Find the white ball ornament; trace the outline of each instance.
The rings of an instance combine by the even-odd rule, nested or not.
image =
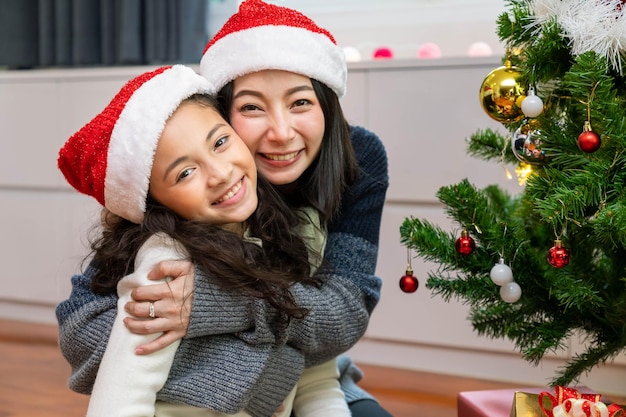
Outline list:
[[[342,48],[345,56],[346,62],[358,62],[362,61],[361,54],[357,48],[349,46],[347,46]]]
[[[501,286],[500,291],[500,295],[503,301],[507,303],[514,303],[518,301],[521,297],[522,292],[521,287],[517,283],[513,281],[505,284]]]
[[[490,278],[496,285],[501,286],[505,284],[509,283],[513,281],[513,276],[512,271],[509,266],[505,264],[503,259],[501,259],[500,262],[494,265],[490,272]]]
[[[523,100],[521,104],[521,108],[523,113],[528,117],[533,118],[539,116],[542,112],[544,107],[543,102],[535,93],[534,87],[529,87],[527,96]]]

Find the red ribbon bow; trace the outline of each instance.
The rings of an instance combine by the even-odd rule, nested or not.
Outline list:
[[[626,417],[626,411],[616,404],[606,405],[602,403],[600,394],[584,394],[573,388],[569,388],[560,386],[556,386],[554,395],[545,391],[541,392],[538,396],[539,405],[544,413],[548,417]]]

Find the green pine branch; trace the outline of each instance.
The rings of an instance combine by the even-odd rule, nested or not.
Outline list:
[[[537,365],[547,353],[564,349],[573,335],[582,335],[585,341],[584,351],[574,357],[553,377],[552,385],[568,385],[599,364],[609,361],[626,348],[626,93],[626,77],[609,68],[607,59],[592,51],[574,56],[569,49],[568,40],[556,20],[537,26],[527,0],[508,0],[509,10],[497,18],[498,35],[507,48],[508,57],[521,73],[519,84],[533,85],[544,102],[544,111],[535,121],[545,158],[534,166],[520,195],[511,196],[494,185],[479,189],[467,180],[440,188],[436,195],[453,224],[451,231],[416,217],[407,217],[400,228],[401,242],[415,252],[418,258],[435,263],[436,268],[428,274],[426,287],[446,301],[456,299],[470,307],[469,319],[478,335],[511,340],[525,359]],[[530,121],[523,120],[504,125],[508,135],[489,129],[476,131],[467,141],[467,153],[471,156],[500,164],[520,163],[511,146],[513,132]],[[498,287],[489,278],[490,270],[501,258],[511,267],[515,280],[522,289],[522,299],[510,305],[501,300]],[[556,269],[547,262],[547,254],[557,238],[571,251],[570,265]],[[592,154],[579,150],[578,140],[586,121],[601,138],[602,146]],[[464,228],[478,244],[470,256],[457,254],[454,244]]]

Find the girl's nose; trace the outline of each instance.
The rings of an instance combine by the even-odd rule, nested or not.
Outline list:
[[[228,183],[232,175],[233,170],[233,166],[230,162],[224,161],[213,161],[208,168],[207,179],[207,186],[210,188],[216,187]]]

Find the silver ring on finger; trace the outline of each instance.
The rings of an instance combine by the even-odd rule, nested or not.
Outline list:
[[[152,302],[149,302],[149,317],[153,319],[156,317],[155,306],[154,307],[154,302],[150,301]]]

